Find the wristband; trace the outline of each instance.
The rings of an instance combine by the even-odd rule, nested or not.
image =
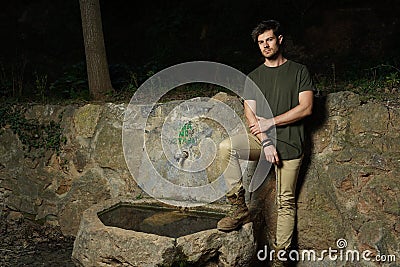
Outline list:
[[[273,143],[266,143],[262,145],[263,148],[273,145]]]
[[[261,145],[263,145],[263,144],[268,142],[272,142],[270,138],[267,138],[261,141]]]
[[[264,148],[268,146],[273,145],[273,143],[271,139],[267,138],[265,139],[261,142],[261,146]]]

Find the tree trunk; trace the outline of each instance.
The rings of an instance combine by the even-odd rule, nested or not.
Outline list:
[[[86,58],[88,79],[90,94],[94,100],[101,100],[105,99],[107,93],[113,90],[110,79],[103,34],[99,0],[79,0],[80,5],[85,51]]]

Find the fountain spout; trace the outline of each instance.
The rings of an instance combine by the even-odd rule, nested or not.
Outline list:
[[[189,152],[185,150],[184,150],[177,152],[174,157],[177,161],[180,167],[181,166],[182,166],[185,159],[187,159],[189,155]]]

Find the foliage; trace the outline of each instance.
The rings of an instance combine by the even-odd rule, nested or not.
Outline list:
[[[134,90],[137,88],[132,82],[134,83],[129,75],[130,75],[130,69],[128,65],[124,64],[114,64],[109,66],[109,70],[110,76],[112,83],[113,88],[117,91],[127,88]]]
[[[179,259],[172,263],[171,267],[193,267],[197,265],[193,265],[195,264],[189,262],[185,259]]]
[[[228,94],[234,94],[230,90],[213,84],[201,83],[189,83],[191,84],[186,84],[173,89],[160,98],[159,102],[167,102],[173,100],[185,100],[197,97],[211,97],[220,92],[224,92]]]
[[[43,157],[46,151],[52,151],[58,154],[62,150],[62,145],[66,143],[66,138],[62,133],[62,129],[59,123],[52,121],[48,123],[41,123],[36,119],[26,119],[24,115],[25,108],[19,105],[9,104],[0,107],[0,129],[9,128],[16,134],[23,145],[26,157],[34,158]]]
[[[86,65],[84,62],[80,62],[71,66],[67,68],[63,75],[50,85],[50,91],[57,96],[57,95],[63,98],[70,99],[78,99],[87,100],[90,98],[90,94],[89,89],[87,77]]]
[[[144,82],[149,78],[162,69],[161,65],[156,62],[151,61],[143,66],[134,67],[126,64],[114,64],[109,67],[111,81],[115,91],[110,94],[109,97],[114,100],[121,100],[126,101],[130,99],[143,82]]]
[[[0,64],[0,95],[9,96],[7,95],[12,95],[12,89],[13,83],[11,77],[10,79],[10,74],[6,71],[5,66],[2,64]]]
[[[47,76],[46,74],[40,75],[36,73],[35,74],[36,79],[35,82],[36,93],[43,103],[44,103],[46,99],[47,81]]]
[[[334,62],[316,70],[311,69],[318,93],[326,94],[338,91],[346,90],[355,92],[366,98],[384,99],[400,96],[400,70],[395,62],[369,66],[355,62],[352,67],[337,67]],[[48,74],[34,72],[32,85],[33,95],[29,96],[28,91],[19,89],[17,79],[21,74],[12,75],[12,71],[0,64],[0,96],[21,98],[18,94],[21,90],[22,97],[37,100],[43,103],[48,102],[50,97],[57,102],[61,100],[90,100],[85,62],[80,62],[66,68],[62,76],[50,84]],[[165,67],[160,63],[153,60],[142,66],[132,66],[125,64],[114,64],[109,66],[111,81],[115,90],[108,95],[110,101],[129,101],[140,85],[153,75]],[[160,99],[160,102],[187,99],[201,96],[210,97],[221,91],[229,93],[229,90],[210,84],[194,83],[178,87],[170,91]]]
[[[25,75],[26,68],[27,62],[26,58],[17,59],[11,65],[6,65],[2,63],[4,62],[0,62],[0,96],[13,97],[21,97],[25,93],[23,89],[26,84]]]
[[[354,65],[353,70],[338,74],[337,73],[335,68],[333,66],[331,72],[327,74],[323,74],[319,73],[314,75],[314,79],[318,92],[326,94],[328,93],[345,90],[354,92],[365,98],[371,98],[381,100],[386,100],[400,97],[400,69],[391,64],[381,64],[373,67],[363,68]]]

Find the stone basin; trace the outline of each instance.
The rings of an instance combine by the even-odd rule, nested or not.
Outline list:
[[[227,233],[215,229],[217,221],[227,212],[228,205],[208,205],[184,210],[163,204],[155,200],[147,199],[139,200],[109,200],[92,206],[83,213],[78,233],[74,245],[72,258],[77,266],[210,266],[250,266],[256,248],[253,236],[253,228],[252,223],[248,223],[238,230]]]

